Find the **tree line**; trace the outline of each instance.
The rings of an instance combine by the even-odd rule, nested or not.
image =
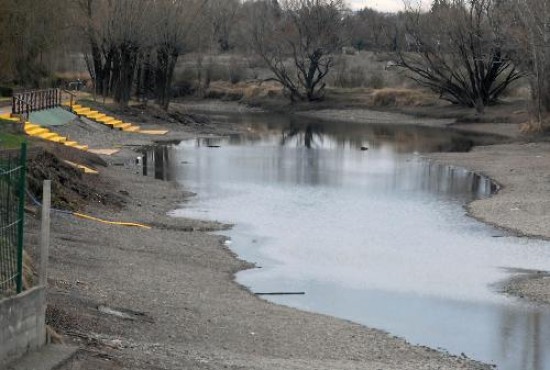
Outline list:
[[[324,98],[326,79],[335,63],[335,56],[347,48],[385,53],[392,57],[396,67],[407,71],[407,76],[451,103],[471,107],[482,113],[486,106],[497,103],[503,92],[520,77],[529,82],[531,111],[537,122],[543,122],[550,112],[550,27],[550,4],[545,0],[434,0],[429,9],[409,5],[400,13],[384,13],[369,9],[352,12],[343,0],[42,0],[0,0],[0,84],[27,87],[40,86],[51,71],[50,57],[61,49],[79,53],[85,58],[96,94],[110,97],[125,106],[133,96],[151,98],[164,108],[168,107],[176,67],[180,57],[191,52],[212,52],[257,55],[272,74],[271,79],[280,83],[291,101],[312,101]]]

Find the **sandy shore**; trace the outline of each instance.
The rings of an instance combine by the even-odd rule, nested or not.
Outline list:
[[[384,332],[334,318],[300,311],[268,303],[251,294],[234,282],[234,273],[250,266],[236,258],[223,244],[223,238],[207,233],[227,226],[208,222],[170,218],[166,213],[176,208],[190,195],[176,185],[141,176],[135,160],[135,147],[150,143],[151,137],[107,131],[95,124],[84,122],[61,129],[72,138],[96,147],[118,146],[122,149],[116,156],[104,157],[109,166],[100,169],[102,179],[111,192],[121,195],[124,205],[121,209],[97,203],[88,205],[84,212],[107,219],[139,222],[153,226],[151,230],[113,226],[77,219],[70,215],[54,214],[48,295],[50,321],[71,340],[81,344],[83,351],[62,370],[91,369],[362,369],[485,369],[490,367],[465,358],[460,358],[430,349],[411,345]],[[201,128],[178,125],[164,125],[172,131],[166,139],[191,137],[200,132]],[[37,243],[37,220],[29,217],[30,245]]]

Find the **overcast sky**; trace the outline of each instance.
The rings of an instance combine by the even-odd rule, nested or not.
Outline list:
[[[403,8],[403,0],[348,0],[348,3],[350,3],[353,9],[361,9],[365,7],[369,7],[381,11],[397,11]]]

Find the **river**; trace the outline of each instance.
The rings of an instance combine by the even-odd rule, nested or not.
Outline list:
[[[550,262],[550,243],[542,241],[516,237],[467,217],[463,206],[472,200],[491,196],[497,188],[490,180],[462,169],[436,165],[424,159],[424,154],[440,151],[467,151],[476,143],[494,139],[447,130],[406,126],[381,126],[327,123],[301,118],[257,114],[222,118],[238,121],[248,129],[246,134],[219,138],[205,137],[168,147],[159,147],[144,157],[146,172],[154,177],[177,181],[197,195],[172,215],[220,221],[236,225],[225,234],[230,238],[229,245],[242,259],[256,263],[258,268],[238,273],[237,281],[254,292],[305,292],[301,295],[263,296],[273,302],[342,318],[386,331],[409,341],[494,364],[501,370],[550,370],[550,310],[498,293],[498,284],[518,270],[546,270]]]

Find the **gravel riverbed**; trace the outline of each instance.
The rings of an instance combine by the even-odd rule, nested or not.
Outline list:
[[[53,214],[48,297],[50,322],[67,336],[67,340],[79,343],[83,349],[73,360],[63,366],[62,370],[93,369],[349,369],[487,369],[491,367],[463,357],[456,357],[431,349],[412,345],[381,331],[338,319],[272,304],[260,299],[234,282],[234,273],[251,266],[238,258],[224,246],[224,239],[212,232],[229,226],[195,220],[170,218],[167,214],[193,195],[174,184],[142,176],[135,160],[138,146],[149,144],[154,137],[108,131],[91,122],[77,122],[61,130],[72,138],[96,148],[118,147],[122,150],[113,156],[103,158],[109,165],[99,169],[103,184],[107,184],[108,190],[121,196],[123,207],[113,207],[101,204],[89,204],[82,210],[91,215],[112,220],[137,222],[153,226],[150,230],[107,225],[60,214]],[[172,124],[163,124],[171,133],[165,139],[189,138],[201,133],[201,128]],[[36,244],[38,221],[29,216],[30,241]],[[222,127],[220,133],[230,132],[232,127]],[[208,127],[208,133],[213,134],[216,128]]]

